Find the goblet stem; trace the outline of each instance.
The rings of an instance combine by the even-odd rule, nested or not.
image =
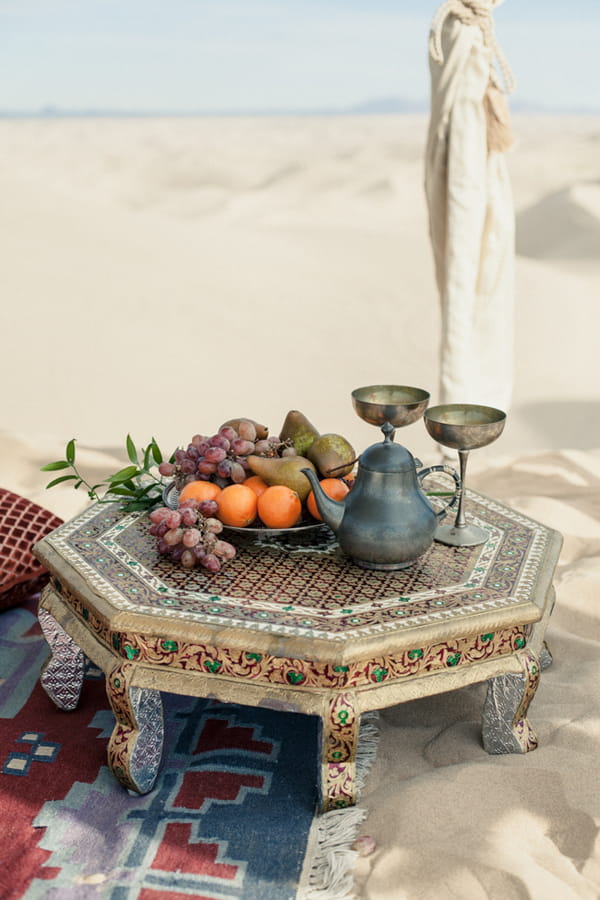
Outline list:
[[[469,451],[464,449],[459,449],[458,452],[459,456],[460,472],[461,486],[457,513],[455,523],[455,528],[464,528],[466,524],[464,513],[465,483],[468,457],[469,455]]]

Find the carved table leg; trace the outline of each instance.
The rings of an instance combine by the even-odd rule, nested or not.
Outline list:
[[[328,708],[323,718],[322,741],[321,794],[321,808],[323,812],[353,805],[356,799],[356,755],[360,718],[354,694],[350,693],[334,694],[329,700]]]
[[[548,646],[545,640],[542,645],[541,651],[539,656],[539,660],[540,666],[542,671],[548,668],[552,665],[553,659],[551,652],[548,647]]]
[[[540,665],[536,656],[529,649],[517,654],[523,669],[523,674],[506,674],[490,679],[483,711],[483,725],[482,732],[484,748],[489,753],[524,753],[535,749],[538,743],[537,738],[527,719],[527,710],[538,686],[540,675]]]
[[[159,691],[135,687],[130,684],[134,666],[130,663],[123,663],[115,666],[108,674],[106,680],[107,693],[116,721],[108,746],[108,761],[110,769],[124,787],[143,794],[151,790],[155,782],[162,753],[164,729],[161,695]]]
[[[72,710],[77,707],[83,682],[85,658],[82,651],[53,616],[41,606],[38,612],[38,619],[45,638],[53,655],[43,664],[40,679],[42,686],[48,695],[58,707],[64,710]]]

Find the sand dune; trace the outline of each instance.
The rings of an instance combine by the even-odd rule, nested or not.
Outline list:
[[[3,428],[8,434],[65,440],[75,436],[90,446],[120,446],[129,430],[142,443],[153,434],[171,449],[197,431],[216,427],[224,415],[248,414],[278,428],[289,408],[302,408],[321,429],[345,432],[358,448],[372,441],[375,433],[354,416],[348,396],[353,387],[374,382],[415,383],[436,392],[439,318],[422,184],[426,116],[272,119],[3,120],[0,124],[0,218],[4,240],[1,323],[6,342],[36,364],[21,365],[16,379],[10,352],[0,362],[3,380],[12,386],[3,408]],[[521,223],[536,218],[525,239],[535,242],[536,258],[519,257],[517,277],[516,387],[512,415],[502,442],[505,450],[547,446],[548,432],[538,426],[532,405],[558,400],[571,410],[569,434],[551,446],[590,446],[588,417],[574,418],[579,403],[598,399],[593,332],[589,325],[597,310],[598,262],[591,257],[599,220],[591,210],[597,196],[599,128],[597,120],[515,122],[519,143],[509,159]],[[411,426],[405,441],[422,457],[433,450],[421,426]],[[543,207],[557,197],[562,239]],[[575,269],[569,262],[585,253],[588,265]],[[564,331],[565,300],[569,309],[569,329]],[[570,247],[571,260],[563,260],[562,245]],[[580,214],[577,227],[564,213]]]
[[[568,258],[597,260],[600,252],[600,181],[575,184],[555,193],[548,195],[517,217],[517,251],[525,256],[546,259],[559,259]]]
[[[87,504],[86,495],[61,487],[46,493],[41,464],[61,456],[66,441],[75,436],[83,472],[96,482],[121,465],[127,431],[142,445],[154,434],[166,452],[233,415],[249,415],[278,430],[289,408],[301,408],[322,431],[344,432],[359,451],[380,437],[351,410],[350,390],[364,383],[408,383],[428,388],[436,402],[439,317],[422,183],[426,118],[422,116],[287,119],[0,120],[0,218],[4,257],[0,271],[0,376],[4,387],[0,436],[0,482],[68,518]],[[562,531],[566,539],[557,576],[558,599],[549,634],[556,660],[536,696],[534,718],[541,745],[533,755],[491,760],[479,743],[480,687],[404,705],[382,714],[380,752],[363,799],[370,813],[364,829],[376,838],[379,850],[356,868],[360,896],[369,900],[502,897],[595,898],[600,884],[597,710],[600,564],[600,382],[598,376],[598,288],[600,276],[600,119],[515,118],[518,142],[509,160],[518,217],[515,395],[505,431],[498,443],[471,455],[471,485]],[[419,422],[397,437],[426,462],[436,459],[436,449]]]

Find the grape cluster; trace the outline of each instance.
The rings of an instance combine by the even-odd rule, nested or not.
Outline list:
[[[236,552],[234,546],[219,538],[223,526],[220,520],[214,517],[218,507],[214,500],[199,501],[188,499],[181,502],[177,510],[164,507],[154,509],[150,514],[150,533],[158,539],[158,553],[165,554],[188,570],[199,564],[213,574],[220,570],[222,563],[233,558]]]
[[[259,439],[253,422],[242,419],[236,428],[228,424],[222,425],[217,434],[211,436],[195,435],[186,449],[177,449],[174,454],[174,462],[163,462],[158,467],[161,475],[174,478],[177,487],[181,489],[186,483],[197,480],[213,481],[222,488],[232,483],[243,483],[251,473],[247,457],[251,455],[270,457],[296,455],[296,451],[288,442],[274,436]]]

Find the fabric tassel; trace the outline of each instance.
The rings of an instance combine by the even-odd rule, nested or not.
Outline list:
[[[354,896],[354,881],[352,871],[359,854],[351,847],[358,834],[359,827],[367,815],[367,811],[356,806],[345,809],[333,810],[316,818],[311,829],[305,865],[296,900],[351,900]],[[374,711],[362,714],[356,759],[356,785],[360,791],[376,757],[379,738],[378,713]]]
[[[495,153],[502,153],[510,150],[514,143],[514,138],[511,127],[509,111],[505,94],[490,80],[484,99],[484,105],[486,120],[488,154]]]

